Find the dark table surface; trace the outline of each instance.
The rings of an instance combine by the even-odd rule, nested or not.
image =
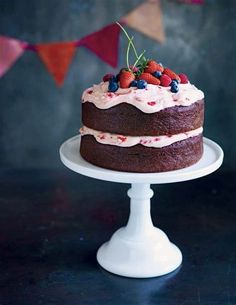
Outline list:
[[[81,176],[63,168],[59,170],[5,170],[0,173],[0,305],[7,305],[52,305],[56,304],[71,305],[81,304],[114,305],[152,305],[236,305],[236,230],[235,213],[236,181],[234,173],[219,171],[206,177],[192,181],[163,185],[152,185],[156,195],[152,200],[152,216],[154,224],[164,230],[172,241],[181,249],[184,257],[182,266],[176,271],[168,275],[150,279],[134,279],[116,276],[103,270],[96,262],[96,252],[99,246],[110,237],[113,232],[127,222],[129,210],[129,203],[126,192],[130,185],[100,181]]]

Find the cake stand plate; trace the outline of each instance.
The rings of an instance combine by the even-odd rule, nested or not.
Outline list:
[[[215,171],[221,166],[223,159],[223,152],[219,145],[204,137],[204,152],[202,158],[194,165],[183,169],[160,173],[138,173],[122,172],[105,169],[90,164],[81,157],[79,152],[80,142],[80,136],[76,136],[63,143],[60,149],[60,154],[61,160],[69,169],[86,176],[102,180],[123,183],[131,183],[131,188],[127,191],[130,198],[130,213],[127,225],[114,233],[110,240],[101,246],[97,253],[97,259],[100,265],[105,269],[113,273],[123,276],[138,278],[145,278],[158,276],[166,274],[174,270],[179,267],[182,261],[182,255],[180,250],[174,244],[170,242],[166,234],[161,230],[153,226],[150,211],[150,198],[154,195],[149,184],[157,184],[179,182],[195,179],[209,174]]]

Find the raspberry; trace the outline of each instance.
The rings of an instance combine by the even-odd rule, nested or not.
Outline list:
[[[160,78],[161,84],[161,86],[167,87],[170,86],[172,80],[171,79],[168,75],[164,74],[162,74]]]
[[[180,79],[180,83],[185,84],[187,84],[189,82],[188,77],[184,74],[182,73],[178,75]]]
[[[103,77],[103,81],[106,82],[110,80],[110,79],[114,77],[114,75],[109,73],[109,74],[104,75]]]

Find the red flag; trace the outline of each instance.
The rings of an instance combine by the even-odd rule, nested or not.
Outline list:
[[[63,42],[61,43],[60,43],[39,44],[35,46],[39,56],[45,65],[48,71],[53,77],[57,85],[60,86],[63,84],[64,80],[70,64],[74,55],[76,46],[74,42]]]
[[[26,45],[24,42],[14,39],[2,36],[0,36],[0,77],[2,77],[10,68],[20,56],[22,56],[25,50],[24,46]]]
[[[98,57],[113,67],[117,67],[118,61],[119,36],[120,31],[120,27],[115,23],[107,26],[98,31],[95,32],[85,37],[80,40],[79,45],[81,45],[87,48],[91,51],[95,53]]]

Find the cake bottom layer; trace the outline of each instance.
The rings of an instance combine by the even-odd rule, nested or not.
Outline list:
[[[200,135],[188,138],[185,140],[179,141],[167,146],[160,148],[146,147],[140,144],[129,147],[123,147],[98,143],[92,135],[85,135],[81,137],[80,154],[85,160],[97,166],[109,169],[120,171],[145,173],[156,172],[164,172],[184,168],[194,164],[200,159],[203,153],[203,142],[202,133]]]

